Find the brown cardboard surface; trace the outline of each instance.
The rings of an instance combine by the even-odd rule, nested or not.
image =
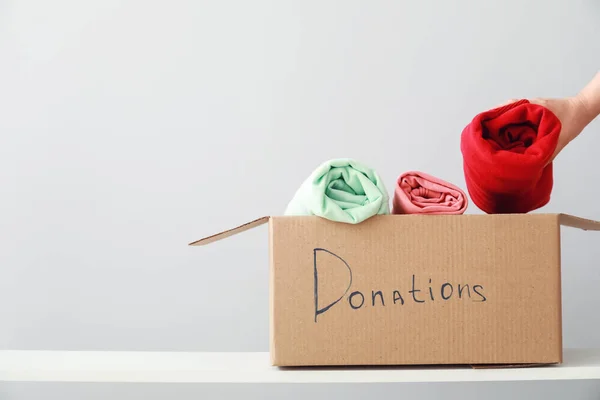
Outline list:
[[[559,221],[561,225],[586,230],[596,231],[600,230],[600,222],[582,218],[566,214],[559,214]]]
[[[556,216],[469,216],[391,216],[375,217],[359,225],[338,224],[318,218],[272,218],[272,286],[273,360],[275,365],[471,364],[546,363],[561,361],[561,333],[559,230]]]
[[[271,359],[275,366],[384,365],[429,365],[433,364],[510,365],[550,364],[562,362],[562,338],[560,256],[560,225],[590,230],[600,230],[600,223],[564,214],[521,214],[517,215],[393,215],[377,216],[357,225],[337,223],[317,217],[264,217],[230,230],[192,243],[198,245],[209,243],[265,223],[269,220]]]
[[[262,217],[249,222],[228,230],[206,237],[195,241],[190,243],[189,245],[194,246],[200,246],[212,243],[219,240],[227,238],[234,235],[264,224],[269,221],[269,217]]]

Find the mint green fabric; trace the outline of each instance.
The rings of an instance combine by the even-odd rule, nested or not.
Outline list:
[[[316,215],[333,221],[354,224],[359,223],[375,215],[382,214],[389,214],[389,195],[379,175],[373,170],[357,161],[350,159],[334,159],[321,164],[302,184],[285,210],[285,215]]]

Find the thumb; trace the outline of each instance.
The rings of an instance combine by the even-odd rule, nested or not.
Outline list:
[[[496,105],[494,108],[497,108],[505,106],[509,104],[514,103],[520,100],[518,99],[511,99],[507,101],[506,101],[501,104]]]

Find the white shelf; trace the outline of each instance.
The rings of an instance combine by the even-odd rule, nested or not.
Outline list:
[[[421,368],[402,367],[380,368],[323,368],[281,369],[270,366],[269,353],[151,352],[85,351],[52,351],[8,350],[0,351],[0,381],[93,382],[139,382],[182,383],[374,383],[397,382],[457,382],[502,381],[565,380],[600,379],[600,349],[587,350],[564,350],[565,363],[558,366],[506,369],[485,369],[429,367]]]

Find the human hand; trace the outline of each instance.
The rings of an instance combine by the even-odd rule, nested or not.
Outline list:
[[[550,110],[561,122],[561,128],[556,149],[551,159],[552,161],[564,148],[568,144],[580,134],[590,121],[585,117],[586,105],[580,97],[574,96],[575,97],[557,98],[534,98],[529,102],[540,105]]]
[[[590,121],[586,114],[586,106],[582,98],[578,96],[573,97],[557,98],[539,98],[527,99],[533,104],[537,104],[542,106],[554,113],[561,123],[561,131],[559,135],[557,147],[551,159],[551,162],[564,148],[568,144],[580,134]],[[499,106],[506,105],[519,100],[512,99]]]
[[[600,114],[600,72],[598,72],[592,80],[575,96],[560,98],[538,98],[528,99],[531,103],[543,106],[555,114],[561,123],[561,130],[556,149],[551,159],[551,161],[573,140],[583,131],[586,126]],[[513,99],[499,106],[507,105],[518,100]]]

